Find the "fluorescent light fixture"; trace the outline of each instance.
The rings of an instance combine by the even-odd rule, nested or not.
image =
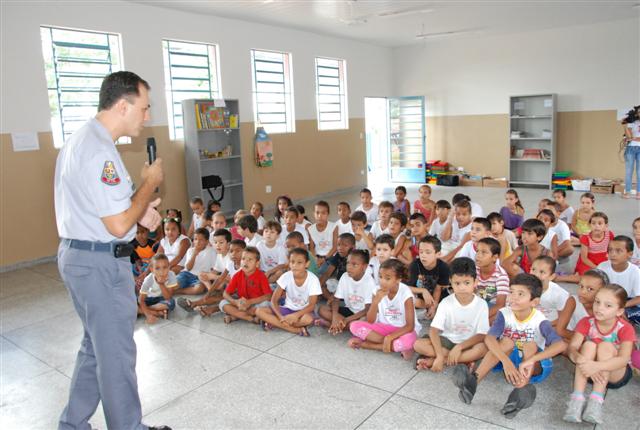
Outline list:
[[[413,14],[430,13],[436,11],[431,8],[424,8],[422,9],[409,9],[393,11],[383,12],[377,14],[377,17],[384,18],[394,18],[407,15]]]
[[[478,33],[478,30],[457,30],[455,31],[451,31],[432,33],[423,33],[415,35],[416,39],[438,38],[445,37],[462,34],[473,33]]]

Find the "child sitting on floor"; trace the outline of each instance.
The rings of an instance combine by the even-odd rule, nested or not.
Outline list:
[[[264,206],[261,202],[255,201],[252,205],[250,209],[250,214],[256,218],[258,225],[258,234],[262,235],[264,227],[266,221],[263,215],[264,210]]]
[[[249,212],[243,209],[239,209],[234,215],[234,225],[229,229],[232,235],[232,239],[239,239],[244,240],[244,236],[242,236],[239,232],[239,225],[238,225],[240,221],[244,216],[249,215]]]
[[[466,366],[457,366],[454,375],[454,383],[459,389],[459,397],[465,404],[471,404],[478,385],[497,364],[502,363],[504,373],[507,381],[515,387],[501,411],[508,418],[513,418],[519,411],[532,405],[535,398],[535,386],[530,384],[531,378],[542,373],[541,361],[551,358],[565,351],[566,345],[542,313],[535,309],[542,292],[542,282],[531,274],[518,274],[510,285],[509,306],[501,309],[484,339],[489,350],[474,373]],[[516,352],[523,360],[517,369],[509,356]]]
[[[203,200],[199,197],[193,197],[190,202],[190,206],[193,213],[192,222],[190,223],[187,235],[191,240],[195,232],[198,228],[205,227],[205,221],[204,217],[205,213],[205,209]]]
[[[491,232],[493,237],[500,243],[501,251],[500,259],[504,260],[511,255],[518,246],[518,241],[514,232],[505,228],[504,225],[504,221],[501,215],[496,212],[492,212],[486,217],[491,224]]]
[[[370,228],[375,221],[377,220],[378,216],[378,205],[372,202],[372,195],[371,191],[367,188],[363,188],[360,192],[360,198],[361,204],[355,210],[364,212],[367,218],[367,224],[365,224],[365,227]]]
[[[328,220],[330,209],[329,204],[325,201],[320,200],[314,206],[314,215],[316,223],[308,226],[307,230],[309,235],[310,250],[316,256],[317,264],[322,266],[327,258],[335,253],[337,245],[338,233],[338,229],[336,225]]]
[[[566,201],[566,191],[561,189],[555,189],[553,192],[553,196],[554,200],[559,206],[559,211],[558,218],[563,221],[568,225],[572,222],[574,210]]]
[[[633,232],[633,247],[634,247],[630,262],[639,268],[640,268],[640,216],[634,220],[632,224]]]
[[[545,209],[549,210],[553,213],[555,220],[551,222],[550,226],[548,228],[556,234],[557,238],[557,259],[564,259],[570,257],[574,251],[571,241],[571,232],[570,228],[566,222],[559,218],[560,214],[560,204],[554,202],[550,202],[545,205]]]
[[[280,276],[288,269],[288,259],[286,250],[284,246],[278,244],[279,237],[282,231],[282,226],[276,221],[272,220],[265,223],[263,234],[263,240],[259,242],[256,247],[260,254],[259,262],[261,271],[265,274],[270,284],[275,283]]]
[[[382,351],[386,353],[399,351],[404,359],[409,360],[413,354],[413,347],[421,327],[415,315],[414,298],[409,288],[401,282],[405,275],[405,267],[398,259],[391,259],[384,262],[380,267],[380,286],[372,301],[366,316],[366,321],[352,321],[350,330],[354,337],[349,340],[348,345],[355,349],[363,348]]]
[[[392,255],[406,265],[410,264],[413,259],[410,250],[410,240],[405,234],[407,223],[407,218],[403,213],[395,212],[390,215],[388,231],[390,235],[394,238],[395,244]]]
[[[321,276],[320,279],[321,288],[323,297],[329,302],[334,299],[333,294],[336,290],[339,280],[346,271],[347,261],[347,257],[349,253],[355,246],[355,240],[354,236],[346,232],[338,237],[337,252],[332,256],[327,259],[327,268]]]
[[[373,248],[373,239],[370,233],[366,231],[367,216],[364,212],[360,211],[354,211],[351,216],[351,222],[353,233],[355,240],[355,248],[357,249],[368,250],[370,253]]]
[[[419,194],[419,199],[414,202],[414,213],[420,213],[424,216],[429,228],[435,216],[436,203],[431,199],[432,188],[428,185],[425,184],[420,186],[418,190]]]
[[[442,240],[442,233],[445,228],[447,220],[448,220],[451,207],[450,203],[446,200],[438,200],[435,206],[435,214],[432,218],[431,224],[429,230],[429,235],[435,236]]]
[[[570,358],[576,365],[573,389],[567,409],[563,417],[565,421],[577,423],[584,421],[595,424],[602,424],[602,407],[607,389],[618,389],[627,384],[632,378],[632,372],[629,364],[636,337],[635,329],[623,318],[625,305],[627,301],[626,291],[618,285],[611,284],[601,288],[596,295],[594,305],[594,317],[584,317],[578,324],[570,344],[568,354]],[[592,382],[593,388],[584,411],[585,398],[584,393],[588,381]]]
[[[239,221],[237,225],[238,227],[238,232],[244,239],[248,246],[257,246],[262,240],[262,236],[258,234],[258,224],[256,218],[251,215],[244,215]]]
[[[571,275],[558,276],[558,282],[566,282],[575,283],[579,282],[580,276],[589,269],[595,268],[601,263],[607,260],[607,252],[610,241],[614,238],[614,234],[608,229],[608,219],[607,215],[601,212],[595,212],[591,215],[590,224],[590,232],[584,235],[580,238],[581,250],[575,268],[575,273]]]
[[[374,243],[375,251],[375,255],[369,259],[369,269],[376,285],[379,285],[379,271],[380,265],[392,257],[393,250],[395,241],[391,235],[387,234],[382,234],[375,239]]]
[[[502,207],[499,212],[503,219],[505,228],[509,230],[513,230],[521,226],[524,220],[524,208],[519,198],[517,191],[513,189],[509,189],[505,194],[505,206]]]
[[[570,239],[573,246],[580,246],[580,237],[590,233],[590,221],[591,217],[596,210],[594,206],[595,202],[595,196],[589,192],[585,192],[580,199],[580,207],[574,214],[570,224],[574,236]]]
[[[394,207],[392,203],[388,201],[382,201],[378,206],[378,219],[373,223],[371,228],[370,233],[373,239],[377,237],[382,234],[388,234],[389,217],[394,210]]]
[[[368,251],[351,249],[347,258],[347,271],[340,278],[335,294],[335,299],[330,304],[322,305],[318,308],[319,319],[315,321],[316,325],[323,325],[327,327],[330,334],[336,335],[349,328],[351,323],[361,319],[366,316],[374,294],[377,288],[373,278],[366,273],[369,261]]]
[[[297,231],[301,233],[303,237],[304,244],[308,246],[310,242],[309,241],[309,237],[306,228],[298,224],[297,221],[300,213],[294,206],[290,206],[285,210],[284,215],[284,221],[283,230],[279,238],[279,244],[283,246],[287,235],[292,232]]]
[[[609,244],[609,260],[600,264],[598,268],[606,273],[611,283],[622,286],[627,292],[628,301],[625,305],[625,315],[628,320],[636,326],[640,326],[640,269],[634,265],[630,263],[632,252],[633,241],[628,236],[618,235]]]
[[[567,326],[575,309],[576,304],[575,300],[568,292],[553,281],[555,277],[556,261],[552,258],[548,256],[539,256],[533,263],[531,273],[539,279],[543,285],[543,289],[539,303],[535,308],[545,315],[546,319],[550,321],[557,334],[564,338],[568,338]]]
[[[540,244],[546,233],[546,229],[543,223],[536,219],[528,219],[522,225],[522,246],[515,249],[511,256],[510,256],[503,261],[502,266],[509,275],[510,279],[515,277],[518,273],[530,273],[531,265],[536,258],[542,255],[548,255],[549,251]]]
[[[132,266],[136,290],[136,294],[138,294],[143,281],[150,272],[150,268],[149,266],[151,259],[155,254],[153,247],[154,247],[154,242],[149,239],[149,230],[145,227],[137,223],[137,228],[135,238],[130,243],[133,247],[133,252],[131,255],[130,259]]]
[[[474,291],[477,283],[475,263],[469,257],[455,258],[450,267],[451,276],[450,280],[453,293],[441,301],[438,307],[434,318],[430,326],[429,337],[417,340],[413,348],[424,357],[418,359],[416,365],[417,370],[426,369],[436,372],[442,371],[445,366],[455,366],[459,364],[470,364],[483,357],[487,351],[483,341],[489,327],[487,303],[476,295]]]
[[[429,235],[422,239],[419,245],[419,256],[409,265],[409,277],[408,284],[415,297],[414,301],[417,308],[423,308],[427,310],[426,316],[431,319],[435,313],[439,302],[448,295],[448,288],[450,284],[450,274],[449,267],[445,262],[440,259],[441,243],[437,237]]]
[[[584,273],[580,280],[577,294],[573,297],[576,303],[576,306],[566,330],[565,331],[565,341],[570,342],[578,322],[583,318],[589,316],[593,316],[593,305],[596,293],[604,286],[610,283],[608,275],[599,269],[593,269]]]
[[[216,251],[209,243],[209,231],[204,228],[199,228],[195,230],[193,238],[193,246],[187,250],[184,270],[177,275],[178,287],[177,294],[192,295],[199,294],[205,291],[205,287],[200,281],[199,277],[201,273],[211,272],[215,266],[216,256]]]
[[[307,250],[309,258],[309,265],[308,270],[315,275],[319,277],[319,269],[316,262],[315,257],[310,251],[308,251],[306,246],[304,243],[304,239],[301,233],[297,231],[295,231],[288,234],[285,241],[285,247],[287,251],[288,256],[292,250],[296,248],[301,248]]]
[[[394,212],[402,213],[408,218],[411,213],[411,205],[408,199],[406,199],[407,191],[406,187],[400,185],[395,188],[395,192],[396,200],[393,204]]]
[[[491,236],[491,225],[487,218],[477,217],[472,220],[472,227],[470,231],[470,240],[466,242],[457,254],[455,258],[466,257],[475,260],[475,256],[477,251],[477,244],[480,239],[486,238]]]
[[[552,223],[555,219],[555,215],[551,210],[547,209],[543,209],[537,214],[536,219],[540,220],[544,224],[546,229],[546,233],[543,239],[540,243],[541,245],[550,251],[549,254],[552,259],[557,260],[558,256],[558,241],[557,234],[551,228]]]
[[[471,231],[472,211],[470,202],[465,199],[461,199],[454,207],[454,211],[450,213],[440,239],[442,242],[442,248],[443,260],[447,263],[451,261],[462,247],[470,238],[469,232]]]
[[[139,298],[139,312],[145,315],[147,323],[152,324],[156,322],[158,317],[166,319],[168,316],[168,312],[175,308],[175,301],[172,296],[178,284],[176,276],[173,272],[169,270],[169,259],[163,254],[156,254],[151,260],[150,266],[151,272],[144,280],[141,287]]]
[[[337,204],[337,210],[339,219],[335,222],[338,228],[338,235],[345,233],[349,233],[353,234],[350,217],[351,215],[351,208],[349,203],[343,201]]]
[[[260,253],[256,247],[248,247],[242,252],[241,263],[241,269],[231,279],[223,293],[223,299],[219,305],[220,310],[225,314],[223,323],[228,324],[238,319],[256,323],[260,322],[255,315],[258,308],[269,308],[269,301],[272,291],[264,272],[259,269],[260,263]],[[275,224],[279,225],[277,222],[273,221]]]
[[[487,237],[478,241],[475,259],[477,271],[477,279],[476,294],[481,298],[486,301],[489,308],[489,323],[493,323],[498,312],[501,309],[506,305],[506,300],[509,293],[509,278],[506,272],[501,266],[498,261],[500,256],[501,248],[500,243],[492,237]]]
[[[291,251],[289,257],[289,271],[282,275],[277,282],[277,287],[271,298],[271,307],[259,308],[255,313],[262,322],[262,327],[266,331],[276,327],[308,338],[309,334],[307,327],[313,323],[313,313],[318,297],[323,293],[318,278],[307,270],[309,262],[308,252],[300,247]],[[284,292],[286,295],[284,306],[280,306],[280,300]]]
[[[277,222],[284,224],[285,220],[284,219],[286,214],[286,210],[291,207],[293,207],[293,202],[288,196],[284,195],[279,195],[276,200],[275,211],[275,215],[274,217]]]
[[[191,243],[188,237],[179,233],[182,229],[179,218],[164,218],[163,223],[164,236],[159,245],[157,252],[158,253],[166,255],[169,259],[169,264],[170,270],[176,274],[180,273],[186,263],[186,254],[191,244]]]
[[[419,253],[419,244],[422,239],[428,235],[429,226],[426,219],[422,213],[413,213],[409,218],[409,227],[411,235],[410,240],[410,247],[411,259],[415,259]]]

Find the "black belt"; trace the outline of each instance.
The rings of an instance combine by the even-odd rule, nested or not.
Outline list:
[[[72,239],[62,239],[63,243],[71,248],[95,252],[106,252],[112,254],[117,258],[130,257],[134,250],[132,245],[126,242],[97,242]]]

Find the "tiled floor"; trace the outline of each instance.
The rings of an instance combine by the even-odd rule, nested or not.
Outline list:
[[[561,419],[566,399],[571,389],[572,367],[562,358],[556,359],[554,373],[539,387],[535,406],[522,412],[513,420],[507,420],[498,412],[510,390],[500,374],[493,374],[480,386],[474,403],[469,406],[460,403],[448,371],[442,374],[418,373],[398,356],[365,351],[353,351],[346,346],[347,334],[334,338],[318,328],[311,329],[312,337],[307,339],[276,331],[264,333],[256,326],[239,322],[225,327],[220,316],[205,319],[176,310],[167,321],[149,327],[140,319],[135,334],[138,350],[138,378],[145,422],[166,423],[177,429],[237,428],[519,428],[586,428],[594,426],[565,424]],[[81,326],[59,277],[55,263],[0,274],[0,429],[53,429],[66,400],[69,381],[82,332]],[[605,409],[606,423],[602,428],[619,429],[638,428],[637,413],[640,402],[640,383],[636,377],[626,388],[608,393]],[[609,214],[613,232],[630,234],[632,219],[640,213],[640,201],[622,201],[619,197],[597,195],[597,207]],[[434,188],[434,198],[450,198],[454,192],[462,191],[484,206],[485,212],[500,208],[504,189],[478,188]],[[535,208],[539,199],[548,195],[547,191],[525,190],[521,195],[526,208]],[[357,192],[330,197],[331,208],[342,199],[357,205]],[[100,408],[91,422],[95,428],[106,428]],[[392,197],[392,189],[376,193],[377,199]],[[570,193],[570,203],[577,205],[579,193]],[[413,186],[410,190],[411,200],[418,194]]]

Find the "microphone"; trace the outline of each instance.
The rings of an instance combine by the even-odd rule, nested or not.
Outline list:
[[[147,140],[147,148],[149,165],[153,164],[153,163],[156,159],[156,145],[155,138],[150,136]],[[159,192],[159,188],[156,188],[155,191],[156,193]]]
[[[149,164],[150,166],[156,159],[156,145],[155,138],[150,136],[147,140],[147,150],[148,154]]]

